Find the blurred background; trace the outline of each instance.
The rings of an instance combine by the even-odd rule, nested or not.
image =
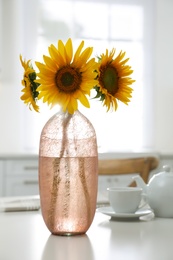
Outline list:
[[[173,105],[173,79],[172,75],[173,45],[173,35],[172,31],[173,21],[173,0],[168,0],[49,0],[0,0],[0,152],[2,156],[27,154],[38,155],[39,139],[41,129],[50,116],[56,112],[56,108],[50,111],[47,106],[43,106],[39,114],[28,109],[20,99],[22,86],[21,82],[23,71],[19,59],[20,53],[26,59],[36,60],[42,62],[42,54],[47,54],[48,45],[53,44],[57,45],[57,41],[61,38],[64,42],[71,36],[75,47],[84,39],[85,47],[94,46],[93,54],[95,57],[109,49],[116,48],[117,54],[121,50],[126,51],[126,58],[130,58],[129,63],[134,71],[132,77],[137,81],[133,85],[134,90],[132,101],[128,106],[120,103],[117,112],[107,113],[100,103],[94,100],[91,101],[91,109],[80,108],[81,112],[91,120],[96,130],[98,142],[98,150],[100,154],[115,153],[156,153],[170,157],[173,153],[173,123],[172,119]]]
[[[97,133],[99,152],[108,152],[123,151],[127,152],[140,151],[154,151],[164,153],[173,153],[173,140],[172,136],[173,130],[172,116],[173,106],[173,80],[172,73],[173,47],[173,35],[171,31],[173,23],[173,1],[169,0],[67,0],[0,0],[0,153],[38,153],[38,147],[40,132],[44,124],[55,111],[50,111],[46,105],[39,114],[28,109],[20,100],[22,85],[23,70],[19,60],[19,54],[22,54],[24,58],[33,60],[33,66],[35,60],[42,61],[42,55],[47,53],[47,49],[50,44],[57,44],[58,39],[67,40],[70,36],[74,43],[74,47],[78,45],[81,40],[85,40],[85,47],[94,46],[93,56],[97,56],[107,49],[116,48],[118,54],[119,50],[124,50],[134,71],[132,77],[137,81],[134,85],[133,99],[129,105],[120,104],[116,113],[107,113],[97,101],[92,101],[91,109],[81,108],[83,113],[91,119]]]

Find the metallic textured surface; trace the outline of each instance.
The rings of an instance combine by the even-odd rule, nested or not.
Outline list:
[[[39,182],[42,214],[45,222],[48,228],[53,234],[64,235],[72,235],[85,233],[91,225],[95,213],[97,193],[98,167],[97,143],[94,129],[90,123],[82,114],[78,112],[73,115],[61,114],[54,117],[47,123],[42,132],[40,143],[39,166]]]

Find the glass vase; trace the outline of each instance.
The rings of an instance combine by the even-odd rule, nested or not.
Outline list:
[[[59,235],[73,235],[82,234],[86,232],[90,226],[93,220],[96,208],[98,177],[98,160],[97,143],[95,131],[89,120],[81,113],[77,110],[74,114],[65,113],[61,111],[48,120],[42,131],[40,139],[39,156],[39,183],[41,210],[45,224],[52,234]]]

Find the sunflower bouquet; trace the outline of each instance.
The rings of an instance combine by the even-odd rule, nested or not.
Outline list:
[[[95,90],[96,94],[94,98],[99,99],[109,112],[110,109],[116,111],[118,106],[118,100],[126,104],[130,102],[133,90],[130,86],[136,81],[129,76],[134,72],[127,63],[129,59],[124,59],[126,53],[121,51],[115,58],[115,51],[114,47],[110,52],[106,49],[105,53],[101,54],[96,61],[96,58],[91,58],[93,47],[88,47],[83,50],[84,46],[84,41],[82,41],[73,56],[73,45],[70,37],[65,44],[60,40],[59,40],[56,48],[52,43],[48,48],[49,56],[43,55],[43,63],[36,61],[35,64],[38,69],[38,73],[33,67],[30,60],[24,60],[20,54],[20,60],[24,70],[24,74],[22,82],[23,87],[21,99],[26,104],[37,112],[39,112],[39,107],[36,101],[41,100],[52,108],[52,107],[58,104],[61,106],[63,111],[72,114],[78,109],[78,101],[87,108],[91,107],[88,99],[91,95],[91,89]]]

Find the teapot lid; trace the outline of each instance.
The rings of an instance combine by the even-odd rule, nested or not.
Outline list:
[[[171,171],[171,167],[168,165],[163,165],[163,168],[164,172],[170,172]]]
[[[163,165],[162,169],[163,167],[163,171],[162,171],[156,175],[158,176],[171,177],[172,179],[173,175],[173,171],[172,173],[171,168],[169,165]]]

